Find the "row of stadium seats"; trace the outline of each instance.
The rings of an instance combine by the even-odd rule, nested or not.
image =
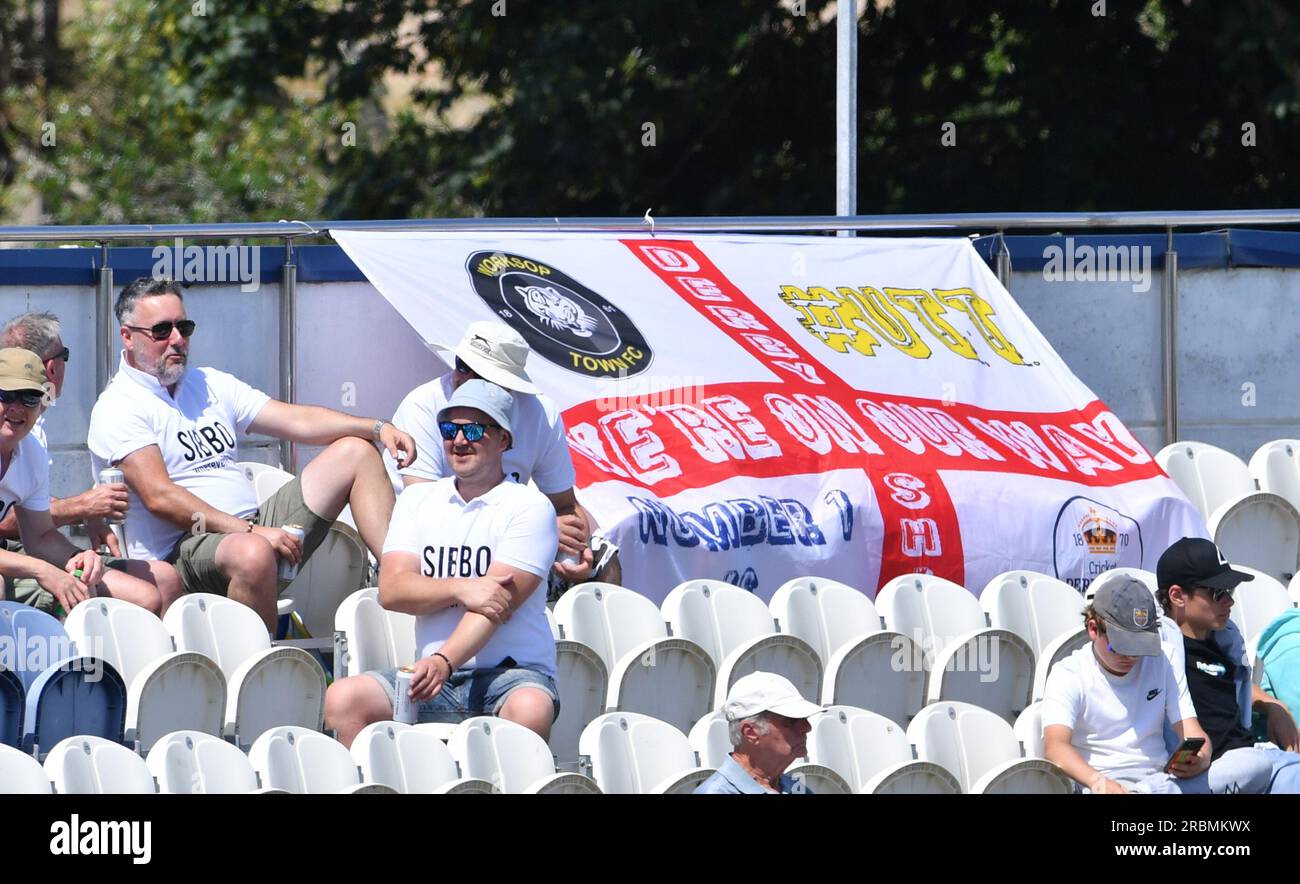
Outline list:
[[[1212,539],[1232,562],[1253,567],[1287,584],[1300,572],[1300,439],[1283,439],[1265,443],[1253,454],[1248,465],[1231,452],[1202,442],[1172,442],[1155,455],[1156,462],[1170,476],[1206,520]]]
[[[493,717],[476,717],[455,725],[409,725],[391,721],[372,724],[361,732],[349,750],[326,735],[294,726],[275,727],[254,740],[247,755],[226,740],[196,731],[178,731],[159,738],[145,759],[121,745],[97,736],[73,736],[55,745],[41,765],[31,755],[0,746],[0,793],[137,794],[295,793],[404,793],[682,794],[691,792],[722,763],[731,750],[722,713],[711,712],[692,727],[689,737],[668,723],[636,713],[618,712],[602,715],[587,725],[580,738],[583,773],[557,772],[547,745],[528,728]],[[1035,727],[1037,706],[1028,710],[1015,730],[995,714],[968,704],[944,702],[926,706],[906,729],[876,713],[848,706],[832,706],[815,718],[808,739],[808,758],[787,770],[798,788],[822,794],[988,793],[993,792],[1070,793],[1073,787],[1058,768],[1035,756],[1037,743],[1022,745],[1018,729]]]

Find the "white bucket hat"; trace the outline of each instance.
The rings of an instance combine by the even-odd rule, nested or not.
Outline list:
[[[513,391],[531,394],[541,393],[524,369],[530,350],[522,336],[508,326],[495,321],[477,321],[470,324],[458,345],[432,344],[431,349],[451,352],[465,363],[481,378]]]

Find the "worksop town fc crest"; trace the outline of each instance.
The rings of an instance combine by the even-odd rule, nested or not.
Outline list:
[[[475,292],[501,320],[523,335],[533,352],[563,368],[588,377],[627,377],[641,373],[649,367],[653,354],[643,335],[626,314],[602,296],[549,264],[522,256],[496,251],[481,251],[470,254],[465,265]]]

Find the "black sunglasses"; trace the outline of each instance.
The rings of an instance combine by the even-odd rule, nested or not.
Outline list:
[[[45,395],[43,391],[34,391],[30,390],[16,391],[12,391],[0,390],[0,403],[7,405],[11,404],[16,401],[20,401],[25,407],[34,408],[42,403]]]
[[[184,338],[189,338],[194,332],[197,324],[192,320],[185,319],[177,322],[165,321],[157,323],[150,327],[143,327],[127,325],[122,326],[130,330],[148,333],[154,341],[163,341],[171,337],[173,329],[177,329]]]
[[[473,375],[477,377],[477,373],[458,356],[455,361],[455,371],[459,373]]]
[[[48,361],[54,361],[61,360],[67,363],[70,359],[70,349],[65,345],[60,352],[50,357]]]
[[[1225,597],[1233,597],[1236,587],[1226,589],[1205,587],[1194,587],[1194,589],[1198,589],[1206,591],[1210,596],[1213,602],[1217,603]]]
[[[487,424],[474,422],[468,423],[456,423],[448,421],[443,421],[438,424],[440,435],[445,441],[454,441],[458,432],[462,432],[467,442],[474,443],[480,441],[483,437],[487,428],[500,426],[495,424]]]

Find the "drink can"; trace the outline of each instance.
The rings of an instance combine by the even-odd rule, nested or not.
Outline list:
[[[401,723],[412,724],[417,723],[418,715],[417,705],[409,696],[410,687],[414,672],[414,666],[402,666],[396,673],[396,695],[394,707],[394,720]]]
[[[123,471],[119,469],[110,467],[99,470],[98,479],[98,485],[121,484],[125,484],[125,477]],[[125,520],[120,518],[111,518],[107,520],[112,524],[123,524]]]
[[[278,566],[278,576],[280,580],[292,581],[298,575],[298,566],[287,559],[282,559]],[[284,532],[296,538],[301,545],[305,537],[305,529],[299,525],[290,524],[280,527]]]

